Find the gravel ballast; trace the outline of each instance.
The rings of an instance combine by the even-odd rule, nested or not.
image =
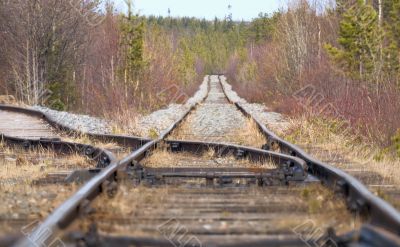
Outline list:
[[[170,138],[172,139],[187,140],[193,140],[209,142],[221,142],[260,147],[264,144],[266,140],[262,136],[256,128],[252,128],[250,120],[237,109],[235,105],[232,104],[227,100],[220,84],[218,76],[210,76],[210,90],[206,99],[196,107],[184,121],[172,134]]]
[[[220,79],[226,94],[230,101],[234,103],[240,103],[246,111],[247,111],[259,121],[274,131],[281,132],[288,128],[290,124],[283,116],[282,114],[274,112],[269,111],[265,105],[261,104],[253,103],[249,103],[244,99],[238,96],[236,92],[232,90],[232,86],[226,82],[226,76],[221,76]]]
[[[156,111],[146,116],[139,118],[135,129],[133,130],[136,135],[145,137],[149,137],[154,138],[154,135],[159,135],[161,132],[169,127],[182,116],[187,109],[184,105],[178,104],[170,104],[167,108]]]
[[[108,134],[112,132],[109,122],[103,119],[90,116],[86,115],[69,113],[70,112],[59,111],[53,110],[46,107],[38,106],[33,106],[32,108],[41,112],[47,115],[51,120],[74,130],[80,131],[85,133]]]
[[[139,118],[136,127],[133,131],[137,135],[150,138],[154,138],[154,135],[158,135],[171,126],[175,122],[184,115],[186,111],[191,107],[202,101],[207,94],[208,90],[208,84],[209,76],[206,76],[203,81],[195,95],[189,99],[187,101],[184,105],[180,104],[170,104],[167,108],[156,111],[146,116]]]
[[[149,115],[137,117],[135,126],[127,134],[150,138],[153,138],[161,133],[169,127],[175,122],[191,107],[199,103],[201,103],[196,109],[196,114],[192,114],[188,121],[193,131],[195,137],[205,136],[199,139],[205,140],[210,136],[215,141],[220,140],[224,136],[231,134],[232,129],[246,128],[246,118],[238,111],[234,105],[230,104],[223,93],[215,88],[214,84],[218,82],[218,76],[206,76],[195,95],[189,99],[185,104],[171,104],[167,107],[151,113]],[[99,118],[85,115],[53,110],[42,106],[33,106],[32,108],[45,114],[52,120],[65,126],[75,130],[87,133],[106,134],[113,134],[112,122]],[[237,95],[232,89],[231,85],[226,82],[226,77],[220,77],[226,94],[231,102],[235,103],[238,102],[249,112],[261,122],[269,127],[273,130],[278,132],[284,130],[289,124],[281,114],[269,111],[267,107],[261,104],[248,103]],[[211,87],[209,92],[208,83],[211,79]],[[202,103],[200,102],[207,96],[206,100]]]
[[[207,75],[198,90],[193,97],[189,98],[185,104],[171,104],[167,107],[154,112],[145,116],[138,116],[135,121],[136,123],[134,128],[129,130],[127,134],[150,138],[160,134],[160,133],[168,128],[182,116],[190,107],[195,105],[202,100],[207,95],[208,89],[208,82],[209,78]],[[107,120],[86,115],[53,110],[46,107],[36,105],[31,108],[37,110],[47,115],[51,120],[69,128],[85,133],[106,134],[112,134],[113,132],[112,122]]]
[[[228,135],[234,134],[232,130],[244,128],[246,123],[246,117],[237,110],[235,106],[229,103],[218,84],[218,76],[210,76],[210,90],[205,101],[198,106],[187,118],[182,125],[175,131],[172,138],[183,139],[209,141],[216,141],[214,142],[227,141]]]

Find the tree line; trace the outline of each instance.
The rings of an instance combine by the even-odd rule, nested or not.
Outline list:
[[[363,126],[368,135],[384,136],[383,140],[389,140],[398,128],[400,108],[399,80],[400,76],[400,0],[339,0],[330,4],[320,1],[293,0],[284,10],[271,14],[262,13],[251,21],[234,21],[232,14],[227,13],[226,18],[210,20],[185,17],[181,18],[138,15],[131,1],[127,0],[128,11],[124,13],[117,12],[112,3],[95,0],[36,0],[0,1],[0,94],[14,95],[21,101],[31,104],[43,104],[58,109],[78,111],[95,114],[151,111],[169,103],[176,92],[165,92],[164,88],[178,88],[189,95],[195,90],[204,74],[226,73],[238,92],[250,100],[266,103],[288,113],[298,109],[289,99],[291,94],[307,84],[311,84],[321,91],[355,126]]]
[[[0,59],[1,86],[0,93],[15,95],[19,100],[29,104],[44,104],[60,110],[75,110],[100,114],[114,107],[129,107],[142,111],[154,109],[166,104],[168,99],[160,99],[156,93],[171,85],[178,85],[183,91],[192,92],[204,74],[218,71],[222,72],[230,54],[239,47],[244,45],[244,29],[246,23],[237,24],[228,18],[222,20],[216,19],[212,21],[189,18],[157,17],[153,16],[147,17],[136,14],[132,1],[127,1],[128,9],[127,13],[117,12],[111,2],[71,0],[66,1],[50,0],[37,0],[33,1],[18,0],[14,1],[1,1],[0,6],[0,50],[2,55]]]

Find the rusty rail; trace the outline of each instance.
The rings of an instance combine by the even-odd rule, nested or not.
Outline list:
[[[268,158],[272,159],[282,166],[286,166],[291,169],[288,172],[293,180],[302,180],[309,174],[316,176],[328,187],[342,193],[345,197],[350,209],[363,215],[370,217],[371,228],[377,233],[380,227],[384,229],[383,234],[377,234],[381,237],[386,234],[400,236],[400,217],[398,212],[386,202],[372,194],[367,188],[354,178],[340,170],[323,163],[311,157],[298,147],[280,138],[264,126],[253,116],[248,113],[240,103],[232,102],[226,94],[224,86],[222,85],[226,96],[243,114],[254,119],[260,129],[268,139],[270,143],[276,142],[285,154],[241,146],[188,141],[163,141],[197,105],[192,105],[178,120],[154,140],[123,138],[128,145],[136,145],[137,149],[128,156],[119,161],[112,160],[109,165],[102,169],[77,192],[53,212],[29,237],[18,242],[16,246],[34,246],[41,243],[44,233],[49,232],[56,234],[67,227],[80,215],[84,214],[91,201],[101,193],[107,192],[115,188],[115,184],[126,176],[128,167],[134,167],[150,152],[162,144],[167,144],[172,152],[184,151],[191,152],[201,152],[210,149],[218,150],[221,155],[233,153],[239,158],[246,156],[252,159]],[[160,175],[166,177],[197,177],[220,178],[225,176],[262,178],[264,171],[260,170],[251,173],[245,170],[239,170],[231,169],[227,170],[177,169],[146,169],[146,175]],[[137,239],[122,238],[114,240],[123,246],[135,243]],[[256,246],[262,246],[268,243],[252,243]],[[151,243],[162,243],[155,240],[145,240]],[[362,242],[364,235],[361,234],[358,240]],[[246,246],[248,245],[239,243],[234,246]],[[367,237],[372,235],[367,230]],[[351,234],[353,241],[355,237]],[[362,233],[366,226],[360,232]]]
[[[69,135],[84,135],[94,140],[106,142],[113,142],[125,147],[129,147],[135,150],[151,140],[149,139],[138,137],[122,135],[98,134],[92,133],[88,133],[73,129],[61,123],[55,121],[48,115],[39,111],[32,109],[25,108],[16,106],[4,105],[0,104],[0,110],[2,110],[14,112],[21,113],[40,118],[49,123],[52,127]]]
[[[371,193],[363,184],[353,177],[339,169],[335,168],[312,157],[296,145],[286,141],[279,137],[264,125],[254,116],[249,113],[241,103],[235,102],[227,95],[226,90],[220,76],[220,82],[224,92],[229,101],[237,107],[242,113],[255,121],[258,127],[268,140],[269,147],[274,143],[278,144],[281,150],[289,155],[297,157],[305,161],[308,167],[308,173],[317,177],[321,180],[324,185],[342,194],[345,198],[348,206],[351,211],[357,212],[362,215],[370,218],[370,224],[376,226],[384,228],[388,231],[400,236],[400,213],[387,202]]]

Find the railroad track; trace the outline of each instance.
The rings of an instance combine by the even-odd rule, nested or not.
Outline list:
[[[96,135],[92,138],[112,140],[133,149],[132,153],[119,161],[112,158],[95,169],[76,171],[74,177],[91,179],[57,209],[41,224],[20,241],[15,246],[31,246],[60,241],[69,244],[89,246],[299,246],[314,244],[338,246],[398,246],[400,230],[400,217],[398,212],[387,203],[375,196],[362,184],[346,173],[314,159],[296,146],[281,139],[263,125],[253,116],[249,114],[240,102],[236,102],[226,94],[226,83],[223,76],[210,76],[206,82],[209,86],[209,92],[206,97],[192,104],[179,120],[153,141],[133,137]],[[48,132],[41,122],[24,130],[10,130],[7,123],[2,131],[4,141],[26,145],[27,139],[31,145],[42,145],[53,148],[55,144],[71,147],[61,140],[41,139],[40,134]],[[35,115],[59,129],[66,129],[36,112],[16,108],[2,107],[3,109],[25,115]],[[225,117],[220,112],[229,114],[237,127],[225,126],[218,128],[208,128],[212,125],[217,126]],[[235,138],[252,125],[257,127],[243,137]],[[75,150],[85,151],[88,147],[74,144]],[[212,109],[213,114],[206,116],[207,109]],[[329,226],[335,230],[325,231]],[[202,127],[196,128],[199,121]]]
[[[398,210],[400,210],[400,185],[391,178],[383,175],[377,172],[376,169],[372,169],[369,165],[348,157],[344,157],[344,155],[334,151],[325,149],[320,147],[310,147],[310,145],[302,145],[302,148],[325,163],[331,164],[349,174],[357,179],[365,185],[372,192],[378,195],[383,198],[389,202]]]
[[[74,184],[86,181],[90,177],[97,173],[97,168],[105,167],[111,163],[117,161],[118,156],[125,156],[136,148],[149,140],[125,136],[101,135],[78,132],[54,121],[48,116],[34,110],[11,106],[0,105],[0,161],[3,166],[0,181],[1,200],[3,204],[0,210],[0,246],[7,246],[22,234],[24,228],[41,220],[59,204],[73,194],[77,188]],[[79,177],[73,175],[80,172]],[[1,236],[12,236],[7,238],[2,238]],[[83,139],[84,143],[80,143]]]
[[[96,162],[77,155],[66,155],[56,154],[50,151],[38,148],[37,150],[27,150],[24,148],[0,146],[0,162],[1,166],[0,177],[0,198],[1,202],[0,211],[0,236],[6,236],[10,234],[17,234],[22,232],[15,229],[22,229],[33,222],[43,220],[52,210],[75,192],[78,187],[74,184],[65,182],[65,177],[73,170],[78,169],[82,169],[96,166]]]

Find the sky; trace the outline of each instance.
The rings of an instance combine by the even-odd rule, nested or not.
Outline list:
[[[268,13],[272,13],[282,7],[281,0],[133,0],[135,9],[139,11],[140,14],[145,15],[168,16],[168,8],[171,12],[171,16],[177,16],[181,17],[186,16],[192,17],[205,18],[210,20],[216,17],[221,18],[225,18],[231,11],[234,20],[250,20],[258,16],[259,12]],[[124,0],[114,0],[117,9],[122,11],[127,9]],[[232,6],[231,10],[227,9],[230,4]]]

